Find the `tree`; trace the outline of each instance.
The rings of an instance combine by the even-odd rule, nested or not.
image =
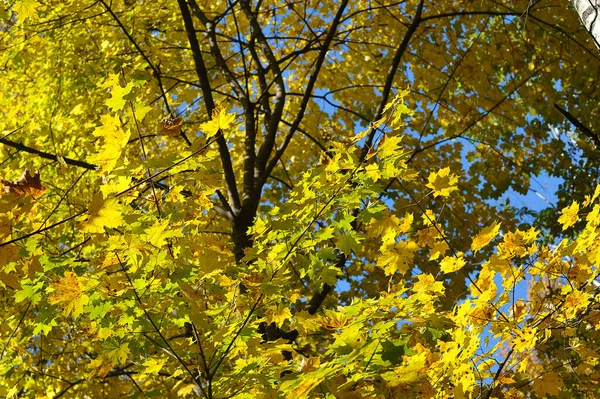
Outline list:
[[[597,25],[598,11],[598,6],[597,2],[588,1],[590,0],[584,1],[574,0],[573,5],[581,19],[582,22],[592,37],[596,45],[600,50],[600,25]]]
[[[598,395],[598,304],[596,298],[599,253],[599,159],[592,128],[598,117],[598,52],[574,9],[566,11],[564,3],[542,0],[521,4],[499,1],[259,1],[62,1],[4,0],[0,69],[3,194],[0,198],[1,327],[0,388],[6,397],[330,397],[582,397]],[[505,199],[511,193],[528,194],[541,175],[561,178],[555,201],[547,209],[517,208]],[[588,131],[570,130],[573,119]]]

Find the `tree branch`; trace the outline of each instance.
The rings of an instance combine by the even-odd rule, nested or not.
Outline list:
[[[210,83],[206,67],[202,55],[189,9],[185,0],[178,0],[179,5],[185,28],[191,48],[196,70],[208,115],[212,117],[215,106]],[[227,143],[220,131],[217,137],[217,143],[223,168],[230,202],[233,210],[237,215],[241,210],[241,205],[234,172]]]
[[[47,159],[54,161],[59,162],[59,157],[56,155],[47,152],[41,151],[17,142],[4,138],[0,138],[0,143],[24,152],[37,155],[42,158]],[[65,163],[69,165],[81,167],[85,169],[92,170],[96,170],[97,166],[86,162],[72,159],[66,157],[62,157]]]
[[[260,192],[264,183],[261,177],[265,172],[265,167],[273,149],[277,133],[283,112],[286,96],[286,91],[282,73],[277,60],[257,20],[256,15],[250,8],[250,2],[247,0],[241,0],[240,3],[242,10],[250,22],[252,36],[255,37],[261,49],[269,62],[269,67],[274,76],[275,90],[275,104],[272,110],[269,109],[265,110],[269,115],[263,142],[256,156],[254,176],[255,175],[255,182],[253,196],[260,197]],[[269,96],[263,90],[262,96]]]
[[[554,108],[556,109],[570,122],[582,133],[594,143],[595,149],[600,149],[600,139],[598,135],[593,132],[570,113],[555,103]]]
[[[416,14],[403,39],[395,55],[388,73],[382,92],[382,97],[379,105],[373,120],[359,159],[359,164],[364,161],[372,144],[375,133],[377,130],[374,125],[382,116],[390,94],[395,74],[401,59],[408,46],[410,40],[420,23],[424,0],[421,0],[417,7]],[[307,311],[311,314],[315,314],[333,288],[331,285],[325,283],[320,291],[314,294],[307,306]],[[345,254],[341,253],[336,257],[335,267],[340,269],[345,265],[347,258]],[[360,209],[353,209],[350,213],[354,218],[351,224],[352,229],[356,231],[357,225],[357,216]]]
[[[388,72],[386,79],[381,95],[381,100],[377,109],[367,136],[359,159],[364,160],[372,146],[374,137],[377,130],[375,123],[382,117],[385,106],[387,104],[393,83],[395,75],[402,57],[408,46],[410,40],[416,31],[422,20],[421,17],[424,4],[424,0],[421,0],[417,7],[415,16],[395,54]]]
[[[290,129],[283,142],[269,162],[264,171],[263,170],[258,183],[257,189],[260,189],[270,174],[285,151],[302,120],[312,94],[313,89],[321,68],[323,65],[326,55],[329,50],[344,11],[348,3],[348,0],[343,0],[331,24],[315,64],[314,70],[310,77],[307,85],[305,94],[301,101],[299,109]]]
[[[134,39],[120,20],[109,5],[103,0],[98,0],[110,14],[115,21],[119,26],[128,39],[134,46],[138,52],[143,58],[152,70],[157,80],[166,109],[169,114],[172,114],[166,95],[166,93],[162,84],[160,72],[154,64],[153,64],[145,53]],[[191,144],[187,138],[185,138],[189,146]]]

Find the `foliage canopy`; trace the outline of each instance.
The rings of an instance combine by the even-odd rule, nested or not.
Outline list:
[[[0,199],[0,395],[34,398],[109,397],[303,398],[308,397],[528,398],[598,396],[600,388],[600,306],[595,305],[600,248],[599,154],[590,138],[573,131],[554,103],[591,128],[598,119],[599,53],[575,13],[562,1],[465,1],[164,0],[3,0],[0,6],[1,172],[4,190]],[[506,196],[535,192],[538,179],[550,176],[561,179],[547,207],[515,207]]]

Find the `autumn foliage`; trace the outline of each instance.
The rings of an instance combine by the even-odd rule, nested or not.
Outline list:
[[[0,3],[0,177],[0,396],[44,398],[202,397],[209,398],[576,398],[600,396],[600,306],[596,301],[600,270],[600,154],[588,132],[580,135],[564,117],[565,113],[593,130],[599,119],[599,54],[567,1],[400,1],[98,0],[5,0]],[[558,182],[544,189],[540,181],[551,178]],[[533,203],[536,191],[546,202]]]

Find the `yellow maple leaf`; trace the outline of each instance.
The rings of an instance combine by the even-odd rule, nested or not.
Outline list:
[[[391,372],[383,373],[382,378],[387,381],[388,385],[392,386],[398,386],[402,384],[408,384],[413,383],[424,377],[423,369],[425,368],[427,361],[427,352],[422,352],[410,357],[405,357],[404,364],[396,368]]]
[[[434,243],[430,249],[430,256],[429,260],[435,260],[439,258],[440,256],[445,254],[445,253],[449,248],[448,244],[444,241],[438,241]]]
[[[533,381],[533,386],[532,390],[536,393],[537,397],[545,398],[547,394],[554,396],[558,396],[560,393],[564,383],[558,373],[551,371],[540,376]]]
[[[375,237],[379,237],[385,234],[389,231],[393,231],[400,225],[400,221],[393,213],[392,215],[387,209],[383,214],[383,219],[379,220],[372,218],[368,224],[367,232],[370,236]]]
[[[122,364],[126,361],[128,356],[130,355],[130,351],[127,343],[122,343],[115,347],[106,354],[107,358],[114,364]]]
[[[289,308],[284,306],[285,307],[280,307],[271,311],[267,313],[267,323],[273,322],[280,327],[284,322],[292,317],[291,312]]]
[[[574,318],[579,313],[585,310],[588,306],[590,302],[590,295],[583,291],[576,289],[571,289],[568,293],[565,299],[563,306],[563,312],[567,318]],[[570,286],[567,285],[563,287],[564,291],[570,290]]]
[[[33,17],[37,15],[36,10],[40,5],[40,3],[34,0],[22,0],[24,1],[19,1],[15,3],[13,9],[17,14],[18,21],[23,21],[28,18]]]
[[[144,119],[145,117],[153,108],[149,106],[145,105],[141,103],[136,103],[134,106],[136,118],[140,121]]]
[[[332,377],[339,372],[342,366],[333,362],[329,362],[327,363],[321,363],[320,367],[309,372],[305,373],[298,378],[285,381],[281,384],[281,392],[285,394],[285,398],[289,399],[306,398],[311,397],[310,392],[322,382],[331,380]]]
[[[596,199],[600,194],[600,185],[599,183],[596,187],[594,192],[591,198],[591,202],[595,201]]]
[[[513,340],[513,346],[514,350],[518,352],[522,352],[529,351],[534,348],[537,341],[536,335],[537,331],[535,327],[525,327],[517,331],[514,339]]]
[[[515,255],[522,256],[528,252],[534,253],[536,246],[534,245],[527,247],[527,245],[535,240],[540,233],[533,227],[526,231],[518,230],[514,232],[508,232],[503,237],[503,242],[499,244],[498,249],[499,255],[506,257],[506,256],[510,257]]]
[[[295,325],[294,323],[295,328],[299,330],[300,334],[304,334],[311,333],[318,331],[321,327],[320,322],[316,320],[314,316],[309,314],[306,310],[295,314]]]
[[[596,198],[600,195],[600,184],[596,186],[596,187],[593,194],[591,195],[585,195],[585,199],[582,204],[584,208],[588,206],[593,202],[594,202]]]
[[[111,94],[111,98],[104,103],[113,111],[118,111],[123,109],[127,101],[123,97],[130,93],[134,86],[133,82],[129,82],[125,87],[121,87],[118,81],[114,85],[110,87]]]
[[[106,376],[112,369],[116,364],[106,357],[103,353],[102,355],[93,360],[89,363],[88,368],[93,369],[88,376],[89,380],[96,377],[100,377],[102,378]]]
[[[469,397],[464,394],[470,393],[475,383],[475,378],[472,365],[467,362],[463,362],[456,367],[453,371],[453,378],[456,382],[456,386],[453,391],[456,393],[456,397]]]
[[[214,109],[212,114],[212,118],[211,120],[200,125],[200,129],[205,133],[207,137],[211,137],[217,134],[219,130],[223,130],[228,129],[231,125],[235,118],[235,114],[228,114],[224,108],[219,106]]]
[[[160,248],[167,243],[167,234],[165,234],[165,230],[169,224],[169,219],[163,219],[158,221],[152,226],[146,229],[147,241],[156,247]]]
[[[588,214],[586,217],[586,221],[588,222],[588,226],[590,227],[594,227],[599,225],[600,223],[600,204],[595,204],[592,209]]]
[[[97,152],[87,157],[88,161],[100,167],[101,173],[107,173],[113,170],[118,160],[121,156],[123,150],[128,142],[130,135],[129,130],[123,131],[118,115],[112,116],[107,114],[101,116],[101,126],[96,127],[93,133],[94,135],[102,138],[102,144],[96,144],[96,148]]]
[[[432,211],[428,208],[421,216],[422,221],[424,226],[432,226],[435,224],[436,218]]]
[[[410,229],[412,225],[414,218],[412,213],[406,212],[405,216],[403,217],[402,222],[398,227],[398,233],[407,233]]]
[[[579,219],[578,213],[579,211],[579,204],[575,201],[569,206],[562,209],[562,213],[558,220],[558,222],[562,224],[562,229],[563,231],[575,224]]]
[[[10,398],[17,397],[17,393],[18,393],[20,389],[18,384],[15,384],[14,386],[10,388],[6,394],[5,398]]]
[[[416,251],[418,251],[419,247],[414,241],[409,240],[407,241],[401,241],[398,243],[390,243],[382,245],[381,254],[377,261],[377,266],[383,268],[387,276],[393,275],[397,271],[403,274],[407,271],[414,258]]]
[[[185,384],[177,391],[178,397],[186,397],[194,393],[197,388],[197,384]]]
[[[445,291],[445,288],[442,281],[436,281],[434,277],[430,274],[422,274],[417,276],[418,281],[414,282],[413,289],[414,294],[411,296],[415,299],[424,302],[431,302],[431,297],[439,295],[443,295]]]
[[[167,361],[167,359],[158,359],[152,358],[150,359],[149,359],[143,363],[144,370],[144,374],[151,374],[156,375],[162,368]]]
[[[102,193],[96,193],[93,198],[88,209],[88,215],[82,220],[78,226],[81,232],[94,233],[100,233],[104,232],[104,227],[115,228],[125,223],[122,217],[123,205],[119,204],[118,200],[113,198],[114,199],[103,200]]]
[[[109,195],[119,193],[127,190],[131,186],[132,176],[115,176],[109,179],[105,179],[103,184],[100,188],[100,190],[106,199]]]
[[[475,252],[479,251],[487,245],[498,235],[501,223],[496,222],[491,225],[481,230],[473,239],[471,246],[471,250]]]
[[[386,159],[392,157],[397,157],[403,154],[400,150],[400,145],[402,137],[398,136],[394,136],[386,135],[383,141],[379,145],[378,150],[377,148],[377,153],[381,159]]]
[[[100,87],[105,88],[109,88],[119,84],[120,78],[120,74],[118,73],[114,73],[116,74],[109,74],[108,77],[104,83],[100,84],[97,85]]]
[[[52,304],[58,304],[64,307],[65,316],[69,316],[72,312],[75,317],[81,314],[84,305],[85,305],[89,302],[89,298],[83,293],[81,285],[75,273],[71,272],[66,272],[64,278],[58,280],[51,284],[52,289],[54,290],[49,297],[49,302]]]
[[[445,273],[449,273],[457,271],[461,269],[465,266],[466,262],[462,257],[462,253],[458,253],[457,256],[449,256],[444,258],[440,263],[440,267],[441,271]]]
[[[351,139],[352,143],[354,143],[354,144],[360,141],[365,138],[369,131],[368,129],[363,131],[362,131],[353,137]],[[381,120],[375,123],[374,126],[377,127],[383,122],[383,119],[381,119]]]
[[[442,196],[444,197],[448,197],[452,191],[458,190],[459,189],[455,186],[458,181],[458,176],[450,173],[450,169],[451,168],[447,167],[431,173],[428,178],[428,184],[425,185],[433,190],[434,197]]]

